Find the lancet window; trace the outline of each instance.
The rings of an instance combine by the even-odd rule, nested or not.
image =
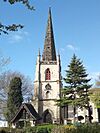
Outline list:
[[[50,80],[51,79],[51,75],[50,70],[48,67],[45,72],[45,80]]]

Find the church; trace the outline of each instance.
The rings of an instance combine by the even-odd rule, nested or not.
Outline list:
[[[61,96],[62,81],[61,70],[61,61],[59,52],[57,55],[56,50],[54,38],[52,20],[51,10],[49,7],[49,13],[48,17],[46,33],[45,37],[43,53],[41,55],[40,50],[38,53],[36,62],[36,66],[34,84],[34,93],[33,98],[31,103],[26,103],[22,104],[22,105],[18,111],[15,116],[11,121],[12,125],[15,127],[19,126],[23,126],[26,121],[27,124],[27,120],[30,120],[31,126],[33,126],[39,123],[52,123],[50,124],[57,123],[55,124],[64,123],[62,124],[75,123],[74,118],[83,123],[85,123],[87,120],[88,114],[88,110],[85,108],[77,108],[76,110],[76,114],[74,115],[73,111],[73,107],[69,105],[67,106],[59,107],[57,104],[57,100],[60,100]],[[96,108],[95,104],[90,100],[89,104],[91,108],[92,123],[93,122],[99,122],[100,124],[100,108]],[[100,90],[98,89],[91,89],[89,90],[93,92],[93,94],[97,92],[97,90],[100,94]],[[82,118],[82,121],[78,120],[78,117]]]
[[[60,122],[60,116],[61,114],[60,109],[61,108],[56,105],[56,100],[60,99],[61,87],[62,87],[61,76],[61,64],[59,52],[57,56],[56,51],[56,50],[55,46],[53,30],[52,20],[51,9],[49,9],[49,13],[48,17],[46,33],[45,38],[44,47],[43,52],[41,57],[40,50],[37,57],[36,66],[35,76],[34,85],[34,92],[33,101],[33,105],[35,109],[39,114],[42,118],[42,122],[45,123],[53,123]]]
[[[44,123],[64,123],[64,121],[66,121],[70,120],[72,124],[73,122],[73,117],[74,119],[73,112],[73,108],[71,107],[70,106],[68,111],[66,106],[62,108],[58,106],[57,105],[56,100],[59,100],[61,96],[62,81],[61,70],[61,61],[59,52],[57,55],[56,50],[54,38],[52,20],[51,10],[49,7],[49,13],[48,17],[46,33],[45,38],[44,47],[42,55],[41,55],[39,50],[36,63],[35,79],[34,82],[34,92],[33,101],[33,105],[38,114],[41,116],[42,120],[41,122]],[[90,107],[92,107],[92,115],[93,119],[92,122],[100,122],[100,108],[99,110],[95,107],[94,103],[90,101]],[[88,116],[88,112],[87,109],[84,108],[83,110],[79,109],[77,109],[77,114],[75,115],[80,116],[80,114],[83,118],[83,122],[86,122],[86,120],[85,116]]]

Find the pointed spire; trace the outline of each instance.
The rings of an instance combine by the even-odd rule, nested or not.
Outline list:
[[[44,61],[56,61],[56,53],[54,39],[53,30],[52,21],[51,12],[51,8],[49,8],[49,13],[47,25],[46,35],[45,38],[44,49],[42,57],[43,62]]]

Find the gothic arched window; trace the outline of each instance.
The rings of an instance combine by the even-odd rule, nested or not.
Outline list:
[[[50,80],[51,78],[50,69],[48,67],[45,72],[45,80]]]

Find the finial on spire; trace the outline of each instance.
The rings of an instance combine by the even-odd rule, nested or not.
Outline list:
[[[38,51],[38,56],[40,56],[40,47]]]
[[[51,7],[49,7],[49,11],[51,11]]]
[[[49,13],[51,16],[51,7],[49,7]]]

